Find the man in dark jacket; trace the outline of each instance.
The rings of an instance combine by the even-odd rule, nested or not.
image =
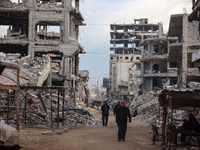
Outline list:
[[[125,106],[125,101],[121,101],[121,103],[122,107],[119,108],[116,113],[116,121],[118,125],[119,130],[118,131],[118,140],[121,141],[121,140],[125,141],[125,137],[127,128],[127,117],[129,117],[129,122],[131,122],[131,117],[129,109]]]
[[[200,132],[200,124],[199,123],[193,115],[194,114],[190,113],[188,115],[188,121],[185,121],[182,127],[183,129],[188,130],[192,130],[196,132]],[[181,134],[181,141],[184,146],[186,144],[185,139],[185,134]]]
[[[120,109],[121,105],[120,102],[119,100],[116,106],[115,104],[114,111],[114,115],[116,115],[116,113],[119,107]]]
[[[101,108],[102,114],[102,119],[103,127],[104,125],[107,126],[108,119],[109,113],[109,105],[107,105],[107,101],[104,101],[104,103]]]

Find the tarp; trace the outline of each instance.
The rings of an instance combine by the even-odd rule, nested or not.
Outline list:
[[[11,126],[7,125],[8,124],[2,123],[0,121],[0,141],[1,141],[5,143],[4,145],[6,146],[19,145],[19,134],[17,130]]]
[[[171,108],[171,109],[184,110],[193,111],[194,109],[199,110],[200,108],[200,89],[197,90],[193,89],[186,89],[182,90],[181,89],[177,90],[164,90],[159,94],[158,99],[161,106],[165,106]]]

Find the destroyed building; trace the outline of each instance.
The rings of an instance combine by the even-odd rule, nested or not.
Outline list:
[[[187,86],[189,82],[194,81],[199,82],[199,71],[198,67],[200,64],[200,62],[198,62],[192,61],[192,54],[196,52],[199,48],[200,44],[199,25],[199,22],[197,21],[190,22],[188,19],[189,14],[180,14],[176,15],[172,15],[170,21],[168,35],[168,37],[178,37],[178,41],[170,44],[168,62],[177,64],[177,68],[178,72],[177,77],[177,84],[179,88],[183,88]]]
[[[165,36],[161,37],[163,38],[153,38],[145,39],[143,43],[141,44],[145,47],[142,53],[142,57],[141,61],[143,65],[141,76],[143,79],[143,90],[147,91],[151,91],[157,88],[158,89],[162,89],[169,85],[175,85],[177,82],[177,72],[176,63],[170,63],[168,62],[169,48],[170,43],[174,43],[179,39],[177,38],[168,38]]]
[[[178,84],[179,87],[184,87],[187,83],[185,82],[194,80],[194,77],[199,75],[198,67],[199,63],[196,62],[192,63],[192,53],[198,50],[199,44],[198,23],[194,21],[193,23],[189,22],[187,18],[188,14],[182,14],[178,15],[172,15],[170,20],[169,29],[167,37],[157,38],[150,38],[145,40],[142,44],[144,46],[142,54],[142,60],[141,58],[142,64],[143,89],[146,91],[151,91],[157,88],[161,89],[166,88],[166,86]]]
[[[200,1],[198,0],[193,0],[192,3],[193,4],[192,9],[193,10],[191,14],[188,17],[188,18],[190,22],[194,22],[194,21],[199,23],[199,27],[200,25],[199,17]],[[194,51],[192,55],[192,61],[193,65],[195,62],[195,65],[194,65],[197,69],[197,66],[200,72],[200,46],[197,45],[196,48],[197,46],[198,50]],[[193,81],[200,82],[200,76],[197,75],[189,78],[193,78]],[[200,28],[198,28],[198,32],[200,33]]]
[[[162,38],[153,38],[147,39],[142,43],[144,47],[143,56],[141,60],[143,63],[144,68],[142,70],[143,83],[144,85],[143,87],[146,92],[132,100],[131,105],[131,110],[133,113],[136,109],[140,116],[139,116],[134,119],[142,119],[151,121],[155,119],[156,120],[158,115],[160,111],[160,107],[158,103],[158,95],[163,89],[180,90],[188,91],[182,88],[188,87],[193,88],[189,90],[193,90],[195,88],[199,88],[199,71],[198,66],[200,65],[199,58],[199,48],[200,38],[198,28],[199,30],[199,22],[194,20],[191,23],[188,19],[188,14],[178,14],[176,15],[171,15],[171,17],[167,36],[163,36]],[[179,111],[177,114],[181,114]]]
[[[163,27],[161,23],[155,24],[149,24],[147,18],[144,18],[140,19],[135,19],[133,24],[112,24],[110,25],[111,29],[111,34],[110,32],[111,38],[110,42],[113,46],[109,49],[114,52],[110,56],[110,72],[109,76],[110,80],[110,91],[111,97],[116,98],[123,98],[129,96],[134,97],[135,93],[132,91],[136,91],[140,83],[141,83],[141,79],[140,79],[136,77],[141,74],[141,65],[140,61],[141,57],[142,46],[140,46],[140,43],[146,39],[152,37],[162,37],[163,31]]]
[[[0,0],[0,25],[4,26],[8,26],[7,34],[2,38],[0,38],[0,51],[7,54],[9,53],[20,54],[21,56],[42,57],[42,55],[48,55],[51,59],[51,64],[52,70],[48,76],[49,82],[44,80],[40,81],[43,85],[52,86],[67,86],[66,94],[67,94],[74,105],[76,105],[76,101],[78,97],[78,93],[79,81],[79,59],[78,54],[85,53],[82,46],[78,43],[79,30],[79,26],[85,25],[83,22],[84,20],[79,9],[80,0],[71,1],[73,0],[19,0],[18,3],[15,3],[10,0]],[[72,1],[74,4],[73,6]]]
[[[79,76],[80,80],[79,84],[80,84],[79,88],[79,92],[78,92],[79,94],[78,101],[82,102],[81,106],[85,106],[83,105],[88,104],[90,92],[89,90],[88,83],[87,83],[89,80],[89,71],[87,70],[79,70]]]

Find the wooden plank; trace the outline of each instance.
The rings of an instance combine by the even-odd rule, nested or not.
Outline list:
[[[17,91],[17,100],[16,98],[17,104],[17,115],[16,113],[17,117],[16,116],[17,125],[16,127],[18,131],[19,133],[19,103],[20,91],[20,87],[19,74],[19,69],[17,69],[17,88],[18,86]]]

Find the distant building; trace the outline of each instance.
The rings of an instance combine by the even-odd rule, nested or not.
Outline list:
[[[109,74],[110,82],[110,93],[113,98],[123,98],[128,96],[130,97],[134,97],[134,96],[137,92],[137,90],[136,90],[141,82],[142,81],[136,77],[141,74],[141,61],[140,63],[141,56],[141,52],[143,48],[140,44],[142,42],[146,39],[152,37],[150,38],[157,37],[162,37],[163,32],[163,28],[162,24],[149,24],[147,18],[144,18],[140,19],[135,19],[133,24],[112,24],[110,25],[111,29],[111,38],[110,42],[113,46],[109,49],[114,52],[110,56],[110,76]]]

